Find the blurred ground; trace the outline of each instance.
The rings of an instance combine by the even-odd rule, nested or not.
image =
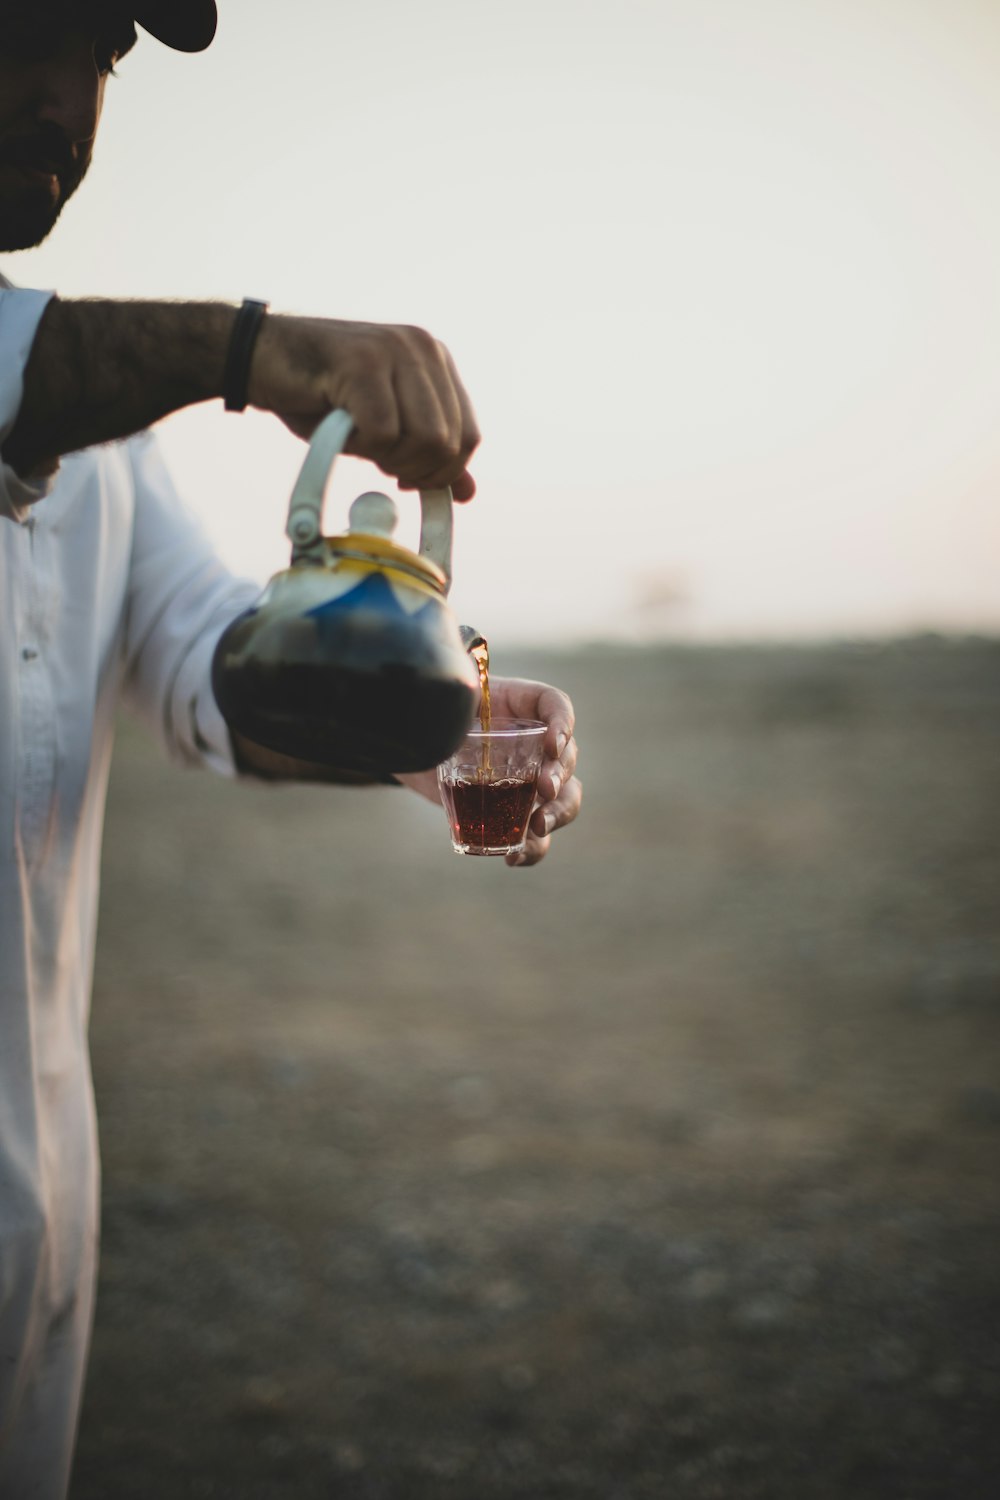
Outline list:
[[[404,1500],[563,1497],[574,1500],[994,1500],[1000,1492],[1000,1066],[1000,644],[923,640],[878,648],[608,650],[535,659],[494,649],[498,667],[563,682],[577,699],[587,803],[544,867],[523,872],[451,855],[443,816],[402,792],[255,788],[169,770],[135,730],[122,733],[111,791],[93,1041],[105,1164],[103,1272],[73,1500],[196,1497]]]

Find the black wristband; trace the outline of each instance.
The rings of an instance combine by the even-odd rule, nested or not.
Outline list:
[[[222,392],[226,411],[243,412],[247,407],[250,364],[255,343],[262,320],[268,308],[268,303],[245,298],[237,314],[232,330],[225,360]]]

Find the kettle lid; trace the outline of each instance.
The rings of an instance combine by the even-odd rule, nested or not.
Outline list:
[[[375,491],[368,491],[357,497],[350,507],[348,532],[324,538],[331,557],[370,562],[377,566],[390,567],[414,577],[443,595],[447,592],[448,579],[443,569],[426,556],[417,554],[395,542],[393,536],[398,520],[398,509],[391,496]]]

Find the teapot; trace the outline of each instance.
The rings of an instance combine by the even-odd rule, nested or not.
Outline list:
[[[385,780],[393,773],[430,769],[458,746],[476,711],[478,676],[446,600],[451,580],[452,500],[450,489],[421,491],[422,522],[418,556],[391,539],[399,514],[390,496],[370,491],[353,501],[348,532],[326,538],[321,532],[323,498],[332,467],[354,426],[349,413],[337,408],[317,426],[290,501],[286,531],[292,545],[290,567],[272,577],[256,604],[231,622],[217,644],[212,665],[212,688],[229,728],[261,747],[345,773],[344,780]],[[481,638],[468,631],[469,644]]]

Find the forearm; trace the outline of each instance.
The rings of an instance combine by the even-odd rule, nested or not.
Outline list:
[[[103,300],[67,301],[53,299],[42,316],[24,374],[24,393],[16,422],[4,444],[4,459],[23,476],[67,453],[131,435],[171,412],[221,395],[226,351],[236,309],[221,303],[132,302]]]
[[[319,421],[336,406],[350,412],[354,428],[345,451],[372,460],[405,489],[452,488],[455,499],[470,499],[476,488],[466,465],[480,438],[474,413],[448,351],[421,328],[269,314],[261,327],[246,375],[249,404],[276,415],[295,435],[308,440]],[[26,477],[66,453],[128,436],[173,411],[222,395],[227,352],[238,310],[223,303],[68,301],[52,300],[40,320],[24,372],[18,416],[2,447],[5,461]]]
[[[338,785],[363,786],[386,784],[397,784],[395,777],[373,778],[363,773],[342,770],[319,763],[306,761],[266,749],[231,730],[230,735],[232,741],[237,768],[241,774],[269,781],[319,782]]]

